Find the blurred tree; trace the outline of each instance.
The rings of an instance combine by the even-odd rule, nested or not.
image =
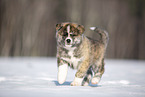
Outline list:
[[[55,27],[56,24],[62,22],[74,22],[85,25],[85,35],[89,36],[95,39],[99,38],[97,34],[89,30],[89,26],[98,26],[107,30],[110,36],[110,40],[107,51],[107,58],[120,58],[141,59],[145,59],[145,19],[145,0],[0,0],[0,55],[3,56],[55,56],[56,50]]]

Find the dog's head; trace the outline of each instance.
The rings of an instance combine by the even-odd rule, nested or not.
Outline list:
[[[74,47],[81,43],[82,39],[82,35],[84,31],[84,27],[81,25],[80,25],[73,23],[60,23],[62,24],[57,24],[56,27],[56,36],[58,45],[60,45],[64,47]]]

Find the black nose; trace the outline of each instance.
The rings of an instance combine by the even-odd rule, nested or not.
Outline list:
[[[72,41],[69,39],[66,40],[68,44],[69,43]]]

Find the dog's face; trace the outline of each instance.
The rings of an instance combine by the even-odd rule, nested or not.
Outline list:
[[[80,25],[73,23],[64,23],[60,24],[57,24],[56,27],[56,36],[58,45],[60,45],[64,47],[74,47],[81,43],[82,39],[82,35],[84,31],[84,27],[81,25]]]

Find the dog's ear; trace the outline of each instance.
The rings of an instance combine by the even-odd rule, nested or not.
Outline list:
[[[80,25],[78,25],[77,29],[79,30],[80,34],[83,34],[85,30],[84,26]]]
[[[62,28],[61,24],[56,24],[56,31],[58,31]]]

